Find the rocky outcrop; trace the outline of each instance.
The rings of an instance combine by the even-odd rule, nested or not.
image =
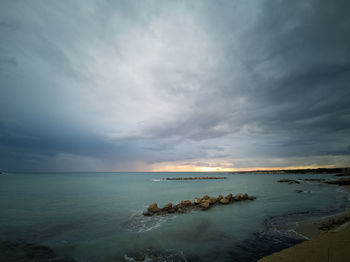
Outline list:
[[[150,205],[149,206],[147,210],[143,212],[143,215],[147,216],[151,216],[160,211],[162,210],[158,207],[157,203],[154,203]],[[167,211],[165,210],[164,210],[165,212]]]
[[[299,179],[301,180],[309,182],[321,182],[327,180],[325,179]]]
[[[297,184],[300,184],[300,182],[296,180],[288,179],[283,179],[276,181],[280,183],[284,183],[295,184],[293,183]]]
[[[338,180],[331,180],[322,182],[324,183],[334,185],[339,185],[343,186],[346,185],[350,185],[350,178],[342,178]]]
[[[157,203],[150,204],[147,210],[142,213],[146,216],[159,215],[163,215],[175,213],[185,213],[189,211],[197,209],[202,210],[207,210],[212,207],[218,205],[227,205],[227,204],[245,200],[254,200],[257,198],[246,194],[238,194],[234,196],[232,194],[228,194],[225,198],[221,194],[217,197],[211,197],[206,195],[201,198],[196,197],[192,203],[190,200],[183,200],[178,204],[174,205],[170,202],[162,208],[158,207]]]
[[[339,174],[334,175],[336,176],[340,176],[338,177],[346,176],[350,176],[350,173],[341,173]],[[0,173],[1,173],[1,172],[0,171]]]
[[[219,179],[227,179],[227,177],[221,177],[215,176],[211,177],[205,176],[207,177],[177,177],[169,178],[165,178],[165,180],[202,180]]]

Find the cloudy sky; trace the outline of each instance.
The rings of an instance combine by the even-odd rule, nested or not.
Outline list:
[[[0,5],[0,170],[17,171],[198,171],[315,166],[350,166],[350,2],[346,0],[256,1],[237,0],[212,1],[41,1],[1,0]]]

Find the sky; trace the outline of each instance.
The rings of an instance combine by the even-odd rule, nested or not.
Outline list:
[[[0,0],[0,170],[24,172],[67,171],[218,171],[284,168],[350,166],[350,2],[346,0],[329,1],[319,0],[283,1],[272,0],[166,1],[42,1]]]

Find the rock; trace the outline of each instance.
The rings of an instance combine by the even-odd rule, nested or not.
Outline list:
[[[295,184],[293,183],[297,184],[300,184],[300,182],[295,180],[292,181],[288,183],[291,184]]]
[[[225,198],[229,200],[233,199],[232,198],[232,194],[230,194],[225,197]]]
[[[202,200],[208,200],[210,197],[208,195],[204,195],[206,196],[203,196]]]
[[[155,213],[160,211],[160,210],[157,205],[157,203],[154,203],[150,205],[149,204],[148,211]]]
[[[236,195],[232,198],[236,201],[240,201],[241,199],[241,194],[238,194]]]
[[[182,199],[181,204],[183,207],[189,206],[193,205],[192,204],[190,200],[183,200]]]
[[[350,176],[350,173],[339,173],[341,174],[337,174],[334,176]],[[1,175],[1,171],[0,173]]]
[[[295,180],[289,179],[280,179],[282,180],[278,180],[277,182],[281,183],[285,183],[294,184],[292,183],[300,184],[300,182]]]
[[[219,200],[215,197],[211,197],[209,200],[210,205],[211,204],[214,204]]]
[[[246,194],[238,194],[233,197],[232,194],[228,194],[225,198],[221,195],[218,197],[210,197],[207,195],[203,196],[203,198],[195,198],[193,203],[189,200],[183,200],[178,204],[174,205],[170,202],[161,209],[157,206],[157,203],[150,204],[147,210],[142,213],[146,216],[159,215],[164,215],[177,212],[180,213],[185,213],[191,210],[200,208],[204,210],[216,205],[218,203],[223,204],[227,204],[231,202],[243,200],[253,200],[257,198]],[[348,182],[347,179],[342,179],[341,182]]]
[[[230,201],[226,198],[222,198],[219,202],[222,204],[228,204],[229,202]]]
[[[194,200],[194,204],[196,204],[196,205],[201,203],[201,199],[199,198],[195,198]]]
[[[175,209],[176,212],[179,208],[182,208],[182,205],[180,204],[178,204],[172,207]]]
[[[206,202],[202,202],[200,205],[200,207],[202,207],[204,209],[208,209],[210,205],[209,201],[204,201]]]
[[[317,182],[321,182],[327,180],[325,179],[299,179],[305,181]]]
[[[170,211],[168,210],[172,209],[172,203],[170,202],[162,208],[162,211]]]
[[[346,185],[350,185],[350,178],[342,178],[338,180],[331,180],[323,182],[323,183],[337,185],[342,185],[342,186]]]

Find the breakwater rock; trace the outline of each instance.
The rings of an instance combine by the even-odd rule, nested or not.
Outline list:
[[[174,205],[170,202],[160,209],[157,204],[158,203],[153,203],[149,206],[147,210],[142,213],[146,216],[159,215],[163,215],[175,213],[185,213],[189,211],[197,209],[200,210],[206,210],[217,205],[225,205],[236,202],[240,201],[249,200],[255,200],[256,197],[245,194],[238,194],[234,196],[230,194],[224,197],[221,194],[217,197],[211,197],[206,195],[201,198],[196,197],[192,203],[190,200],[183,200],[178,204]]]
[[[350,178],[342,178],[338,180],[331,180],[323,182],[324,183],[328,184],[337,185],[343,186],[346,185],[350,185]]]
[[[223,177],[213,176],[211,177],[208,176],[204,177],[177,177],[169,178],[165,178],[165,180],[201,180],[218,179],[227,179],[227,177]]]
[[[295,184],[293,183],[297,184],[300,184],[300,182],[296,180],[288,179],[283,179],[276,181],[280,183],[284,183]]]
[[[327,180],[325,179],[298,179],[300,180],[310,182],[321,182]]]

